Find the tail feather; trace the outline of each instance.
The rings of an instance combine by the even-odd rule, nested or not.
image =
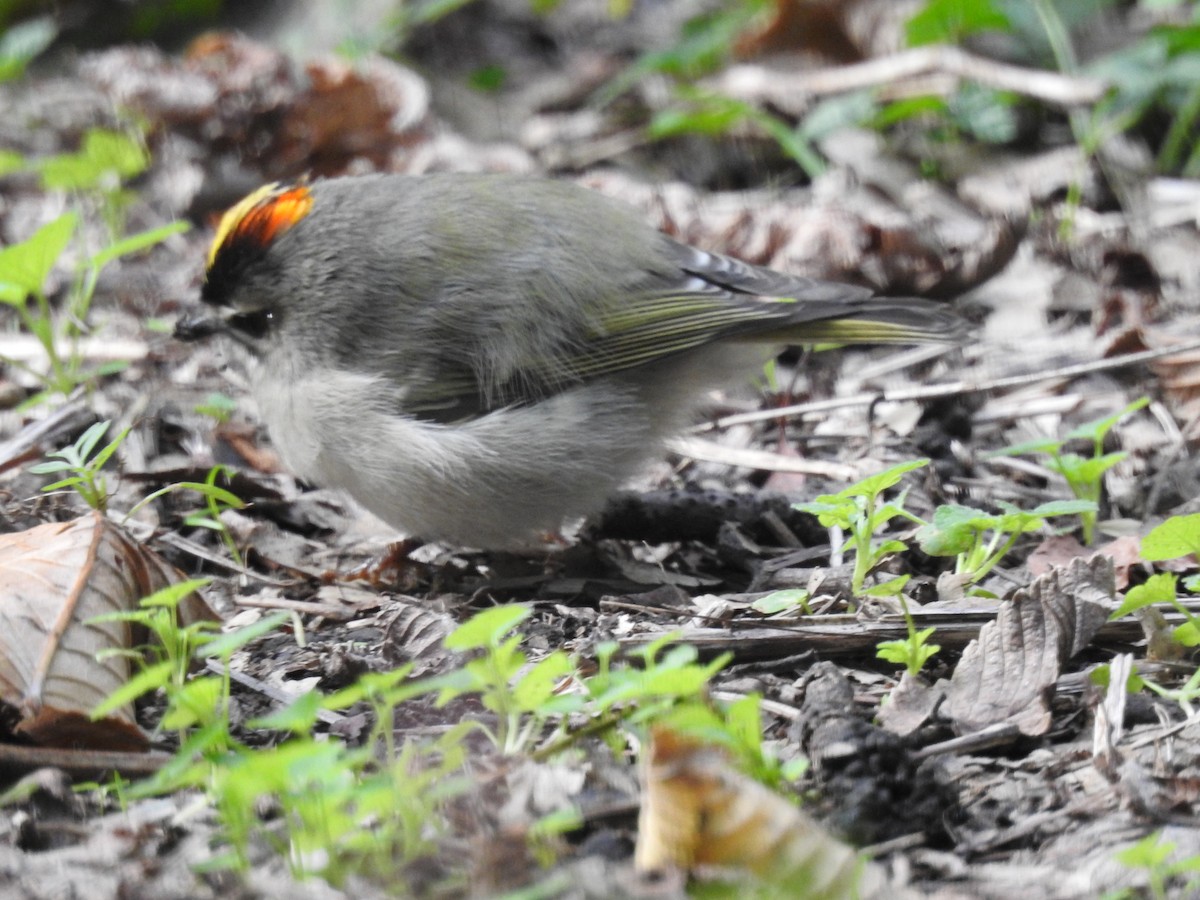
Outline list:
[[[862,302],[810,304],[798,303],[794,315],[783,321],[763,323],[766,327],[747,329],[735,338],[742,341],[782,344],[831,343],[853,344],[872,343],[902,344],[909,343],[961,343],[968,337],[969,324],[945,304],[914,298],[874,298]]]

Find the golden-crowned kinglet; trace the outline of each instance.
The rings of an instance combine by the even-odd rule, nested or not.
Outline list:
[[[253,391],[274,443],[296,475],[343,490],[388,523],[412,535],[478,547],[508,546],[595,510],[614,489],[660,451],[662,441],[686,426],[710,389],[753,376],[783,345],[812,342],[905,342],[956,339],[962,322],[940,304],[914,299],[876,299],[864,288],[783,274],[681,244],[650,227],[634,209],[570,183],[504,175],[375,175],[262,187],[224,214],[210,252],[201,300],[223,311],[223,318],[192,316],[180,321],[176,335],[189,340],[222,330],[252,348],[259,359]]]

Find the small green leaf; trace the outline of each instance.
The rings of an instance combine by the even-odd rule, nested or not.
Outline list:
[[[91,258],[90,263],[93,267],[99,269],[118,258],[137,253],[155,246],[170,236],[188,231],[191,225],[185,221],[179,220],[162,226],[125,237],[97,253]]]
[[[1161,573],[1150,576],[1146,582],[1129,589],[1119,608],[1110,615],[1109,620],[1113,621],[1144,607],[1160,603],[1171,603],[1175,601],[1177,579],[1175,575],[1168,573]]]
[[[531,668],[520,680],[513,689],[513,698],[519,710],[532,712],[540,709],[554,697],[554,690],[563,677],[575,670],[567,654],[562,651],[554,651]]]
[[[1010,25],[1008,17],[989,0],[929,0],[904,26],[909,47],[938,43],[959,43],[965,38],[977,33],[990,30],[1009,31]]]
[[[1127,457],[1128,453],[1123,450],[1096,457],[1086,458],[1073,454],[1064,454],[1046,461],[1046,467],[1063,475],[1071,483],[1098,484],[1104,473]]]
[[[62,190],[85,190],[100,187],[113,187],[104,183],[110,178],[118,183],[144,171],[149,161],[149,156],[142,142],[123,133],[106,129],[94,128],[85,133],[80,150],[75,153],[57,155],[38,161],[35,166],[41,171],[43,184],[47,189]]]
[[[884,471],[868,477],[846,488],[835,496],[842,497],[865,496],[875,496],[899,483],[905,474],[928,465],[930,461],[927,457],[903,462]]]
[[[526,604],[509,604],[491,608],[478,613],[447,636],[444,641],[444,646],[448,649],[460,651],[495,646],[503,636],[518,625],[532,614],[532,607]]]
[[[1200,645],[1200,625],[1195,621],[1190,621],[1177,626],[1173,631],[1173,636],[1176,641],[1183,646],[1188,647],[1192,647]]]
[[[79,460],[84,461],[89,459],[96,445],[104,435],[111,424],[109,420],[93,423],[73,444]]]
[[[1164,864],[1175,851],[1176,845],[1172,842],[1163,840],[1162,831],[1155,831],[1140,841],[1115,854],[1115,859],[1127,867],[1138,868],[1156,869]]]
[[[90,715],[93,722],[117,710],[122,709],[144,694],[169,684],[174,667],[169,660],[144,668],[110,694],[93,709]]]
[[[88,465],[93,471],[97,471],[102,468],[120,446],[128,435],[131,428],[127,427],[120,432],[115,438],[92,457],[89,460]]]
[[[771,593],[754,601],[750,606],[753,610],[763,615],[771,615],[799,607],[807,614],[811,614],[808,606],[809,592],[803,589],[794,588],[779,590]]]
[[[492,93],[501,89],[507,80],[508,74],[506,69],[502,66],[494,64],[475,69],[468,77],[468,83],[471,88],[481,92]]]
[[[909,645],[907,640],[880,641],[877,645],[877,657],[897,665],[905,665],[909,657]]]
[[[226,659],[249,642],[273,631],[292,617],[289,612],[281,611],[264,617],[258,621],[232,632],[220,634],[200,645],[197,649],[197,656],[203,658],[212,657]]]
[[[1106,663],[1096,667],[1089,675],[1091,682],[1103,688],[1107,688],[1111,680],[1111,667]],[[1145,683],[1141,676],[1135,671],[1131,670],[1126,683],[1126,692],[1135,693],[1145,688]]]
[[[902,591],[904,587],[910,579],[910,575],[902,575],[884,582],[867,587],[864,591],[865,595],[880,597],[894,597],[899,595]]]
[[[55,459],[29,466],[26,471],[33,474],[50,474],[75,468],[70,462],[60,459]]]
[[[826,528],[838,527],[845,528],[849,527],[851,519],[858,511],[857,506],[853,500],[841,499],[833,495],[821,495],[816,500],[808,502],[795,504],[794,508],[800,511],[805,512],[816,517],[821,525]]]
[[[40,294],[44,283],[70,241],[78,223],[78,216],[74,213],[66,213],[39,229],[27,241],[0,249],[0,283],[15,285],[27,295]],[[10,293],[6,291],[1,294],[6,300]]]
[[[303,693],[283,708],[266,716],[247,722],[247,727],[255,729],[267,729],[281,731],[288,731],[300,735],[309,733],[317,721],[322,699],[321,695],[318,691],[312,690]]]
[[[179,730],[210,723],[221,719],[219,712],[224,691],[222,679],[214,676],[206,676],[193,679],[170,693],[170,704],[160,723],[164,729]]]
[[[187,597],[211,583],[211,578],[201,578],[182,581],[165,587],[144,598],[139,602],[139,606],[145,609],[158,608],[174,608]]]
[[[975,544],[980,533],[996,526],[996,518],[981,510],[956,504],[945,504],[935,509],[932,522],[918,529],[916,536],[919,545],[926,554],[934,556],[955,556],[968,552]]]
[[[1077,515],[1097,511],[1096,503],[1086,500],[1057,500],[1044,503],[1027,512],[1027,515],[1045,518],[1067,515]]]
[[[716,136],[727,134],[741,123],[751,118],[751,108],[743,102],[715,95],[695,95],[687,107],[668,108],[655,115],[647,127],[648,137],[656,140],[683,134],[697,134]]]
[[[1200,513],[1187,515],[1173,516],[1154,528],[1142,539],[1140,548],[1142,558],[1148,561],[1162,561],[1194,554],[1200,554]]]
[[[860,126],[876,117],[878,106],[874,91],[864,90],[850,92],[818,101],[804,116],[799,125],[798,132],[806,141],[820,141],[834,132],[851,126]]]
[[[1088,439],[1095,441],[1099,441],[1124,417],[1147,406],[1150,401],[1147,396],[1134,401],[1120,411],[1110,416],[1079,425],[1066,434],[1065,440]]]

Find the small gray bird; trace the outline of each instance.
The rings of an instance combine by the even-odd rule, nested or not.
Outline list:
[[[611,492],[661,451],[662,442],[689,424],[710,389],[748,379],[787,344],[947,341],[961,337],[962,321],[942,305],[923,300],[875,298],[864,288],[788,275],[680,244],[647,225],[636,210],[568,182],[487,174],[351,177],[262,187],[225,213],[212,244],[201,298],[224,316],[186,316],[175,333],[186,340],[222,331],[252,348],[258,360],[253,392],[276,447],[296,475],[346,492],[391,525],[415,536],[482,548],[513,545],[597,509]]]

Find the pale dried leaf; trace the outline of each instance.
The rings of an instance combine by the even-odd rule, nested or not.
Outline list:
[[[944,681],[931,687],[905,671],[895,689],[888,695],[887,702],[881,706],[878,715],[879,725],[896,734],[908,735],[924,724],[943,697]]]
[[[46,524],[23,532],[0,536],[0,701],[17,709],[20,720],[16,730],[38,743],[113,748],[144,746],[145,740],[135,724],[131,707],[120,710],[103,723],[88,723],[89,711],[131,676],[130,660],[114,655],[98,663],[97,652],[114,648],[129,649],[138,639],[128,623],[89,623],[93,616],[136,608],[139,600],[179,579],[176,571],[103,515],[93,514],[65,523]],[[185,622],[212,615],[198,598],[181,604],[180,615]]]
[[[1064,663],[1086,646],[1116,606],[1112,561],[1106,557],[1095,557],[1090,560],[1075,560],[1066,568],[1053,569],[1003,604],[996,619],[983,627],[978,638],[967,647],[949,685],[943,712],[961,735],[1003,722],[1015,724],[1025,735],[1043,734],[1050,726],[1050,698]]]
[[[794,805],[733,768],[723,750],[658,727],[643,761],[641,808],[634,864],[642,871],[670,868],[691,869],[710,867],[745,870],[772,881],[783,878],[797,897],[810,898],[868,897],[883,889],[885,880],[880,869],[864,860],[853,848],[834,838]]]
[[[1036,578],[1048,573],[1056,568],[1066,567],[1074,558],[1090,556],[1094,551],[1085,547],[1072,535],[1053,535],[1046,538],[1032,551],[1025,564],[1030,574]]]
[[[1110,663],[1108,688],[1102,701],[1095,705],[1092,750],[1094,764],[1099,770],[1114,780],[1119,759],[1116,749],[1123,736],[1126,706],[1129,694],[1127,684],[1133,668],[1133,654],[1118,654]]]
[[[384,615],[387,619],[381,649],[382,655],[394,665],[410,660],[419,659],[438,654],[442,649],[442,642],[457,626],[457,622],[450,616],[411,598],[399,598]]]

